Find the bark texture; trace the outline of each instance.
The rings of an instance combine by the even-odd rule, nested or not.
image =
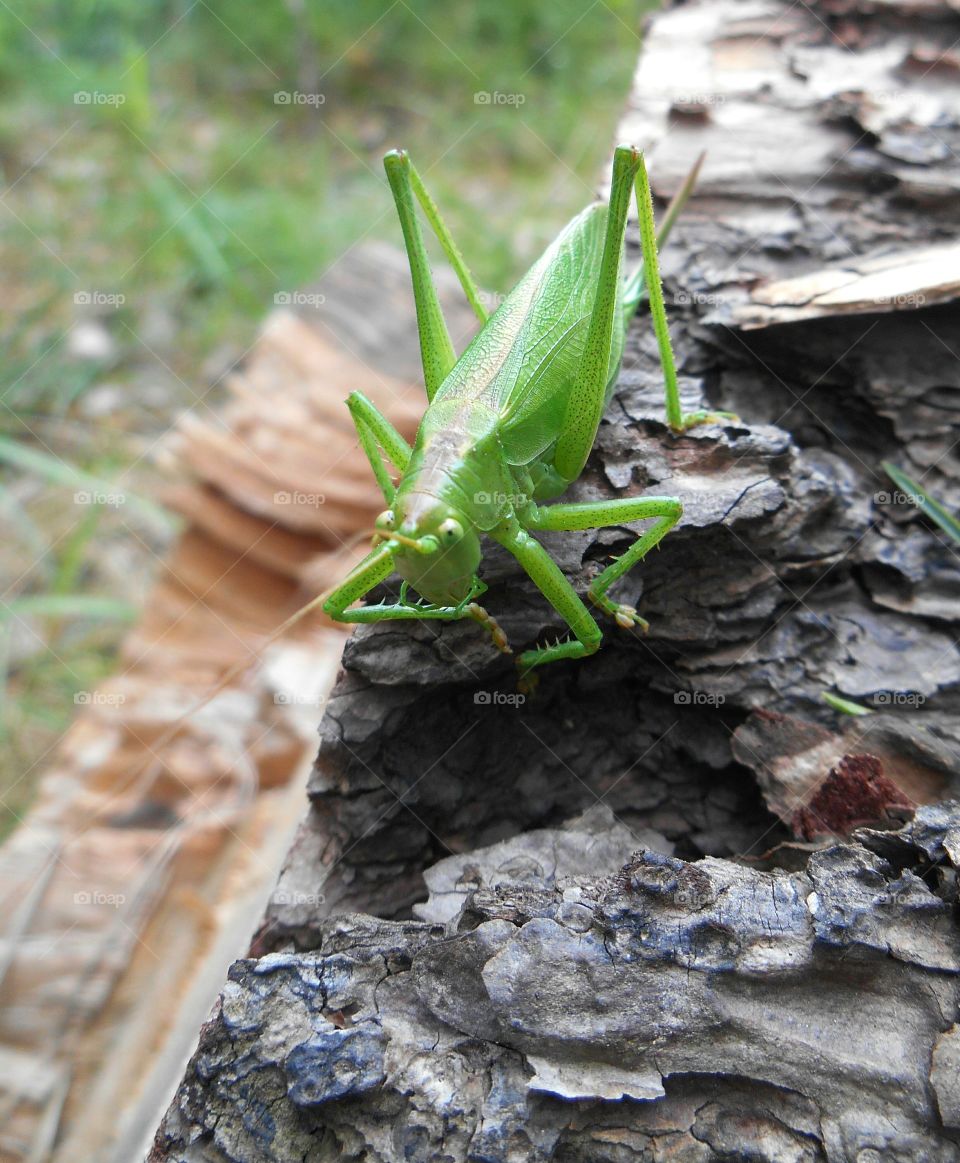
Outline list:
[[[236,963],[158,1138],[153,1160],[383,1159],[596,1160],[955,1160],[960,1151],[948,1134],[960,1121],[960,1027],[949,1024],[960,997],[960,940],[951,903],[960,851],[960,805],[922,808],[914,822],[898,832],[863,831],[855,841],[813,854],[805,872],[762,872],[713,857],[687,863],[647,847],[629,856],[635,837],[601,808],[561,829],[538,830],[435,866],[422,921],[383,921],[361,913],[331,918],[317,926],[315,951],[274,953]]]
[[[589,661],[546,668],[535,698],[517,698],[512,667],[473,624],[388,624],[354,633],[327,713],[306,817],[250,960],[238,964],[156,1141],[155,1160],[361,1159],[938,1160],[959,1159],[956,876],[960,753],[957,548],[898,497],[879,466],[889,458],[959,511],[960,325],[948,252],[957,234],[960,126],[960,18],[949,4],[703,0],[669,9],[654,19],[619,138],[646,147],[657,194],[671,194],[701,148],[709,151],[701,182],[666,251],[667,297],[685,404],[737,410],[743,421],[671,435],[664,425],[661,380],[649,319],[633,326],[619,388],[572,500],[645,493],[680,496],[683,522],[619,590],[652,624],[647,638],[607,625],[603,650]],[[486,602],[517,650],[564,628],[511,559],[491,547],[485,558]],[[617,529],[542,537],[579,590],[632,535]],[[873,705],[878,713],[845,721],[822,701],[824,689]]]

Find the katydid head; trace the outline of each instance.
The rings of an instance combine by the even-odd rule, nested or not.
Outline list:
[[[395,508],[381,513],[376,522],[376,534],[390,544],[398,574],[429,602],[438,605],[457,605],[470,595],[481,559],[480,540],[472,524],[450,505],[425,494],[410,494],[396,497]]]

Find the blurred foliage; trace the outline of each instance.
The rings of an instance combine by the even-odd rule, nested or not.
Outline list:
[[[149,493],[153,447],[182,409],[215,407],[221,378],[248,349],[275,293],[309,283],[365,236],[401,241],[379,159],[393,145],[409,147],[481,284],[505,291],[570,215],[587,202],[609,148],[639,49],[639,21],[650,0],[487,0],[480,6],[423,0],[6,0],[0,7],[0,221],[6,260],[2,274],[0,431],[7,441],[0,463],[0,507],[10,531],[0,558],[0,606],[19,611],[4,618],[6,697],[0,723],[5,741],[0,788],[16,785],[16,811],[26,802],[22,777],[75,712],[71,694],[105,673],[131,602],[139,603],[165,536],[138,523],[133,506],[83,508],[69,502],[78,480]],[[38,456],[16,456],[13,444]]]
[[[492,0],[481,6],[451,5],[444,0],[287,3],[92,0],[73,4],[16,0],[0,9],[0,89],[4,95],[0,147],[8,181],[18,181],[46,148],[51,148],[38,167],[52,185],[18,225],[35,231],[42,263],[55,288],[98,279],[97,287],[220,297],[246,315],[261,310],[268,291],[309,278],[368,230],[395,235],[378,163],[383,150],[399,143],[411,148],[445,204],[481,279],[496,286],[517,275],[564,219],[586,199],[604,155],[638,50],[636,0],[615,0],[585,9],[575,0],[532,3]],[[478,92],[519,95],[523,104],[477,105]],[[323,97],[323,104],[276,104],[277,93]],[[92,103],[74,103],[85,92]]]

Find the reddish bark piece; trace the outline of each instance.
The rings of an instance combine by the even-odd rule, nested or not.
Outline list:
[[[809,841],[828,834],[846,835],[855,827],[884,819],[891,808],[914,808],[904,794],[884,773],[880,759],[870,754],[844,755],[819,787],[807,806],[798,809],[792,817],[791,826],[796,836]]]

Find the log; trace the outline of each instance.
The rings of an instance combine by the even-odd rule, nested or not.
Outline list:
[[[448,857],[434,868],[422,921],[379,920],[364,914],[333,916],[317,926],[315,951],[273,953],[235,963],[150,1160],[399,1159],[954,1160],[960,1151],[946,1136],[960,1125],[960,1026],[948,1025],[959,997],[960,941],[951,905],[928,886],[931,873],[954,877],[960,852],[960,806],[921,808],[914,822],[898,832],[871,831],[812,855],[805,872],[761,871],[712,857],[690,864],[647,847],[630,855],[636,837],[602,807],[561,829],[542,829],[463,856]],[[455,895],[459,924],[449,925]]]
[[[307,813],[248,959],[237,964],[155,1141],[152,1160],[408,1159],[957,1160],[959,932],[956,922],[960,760],[957,549],[885,480],[882,459],[903,467],[953,512],[960,511],[957,284],[942,262],[956,239],[960,82],[953,46],[960,28],[952,5],[861,0],[691,0],[653,18],[619,137],[646,148],[657,196],[669,198],[701,149],[708,153],[698,190],[664,254],[667,298],[685,408],[729,408],[743,419],[674,436],[664,426],[661,375],[648,318],[632,327],[617,392],[572,499],[670,493],[685,503],[682,523],[619,589],[652,623],[648,637],[605,627],[605,646],[590,660],[546,669],[534,697],[518,695],[512,669],[474,624],[384,624],[354,633],[324,718]],[[484,600],[517,651],[565,629],[510,557],[487,546]],[[631,535],[617,529],[542,537],[580,592]],[[871,713],[847,722],[822,700],[825,691],[866,704]]]

